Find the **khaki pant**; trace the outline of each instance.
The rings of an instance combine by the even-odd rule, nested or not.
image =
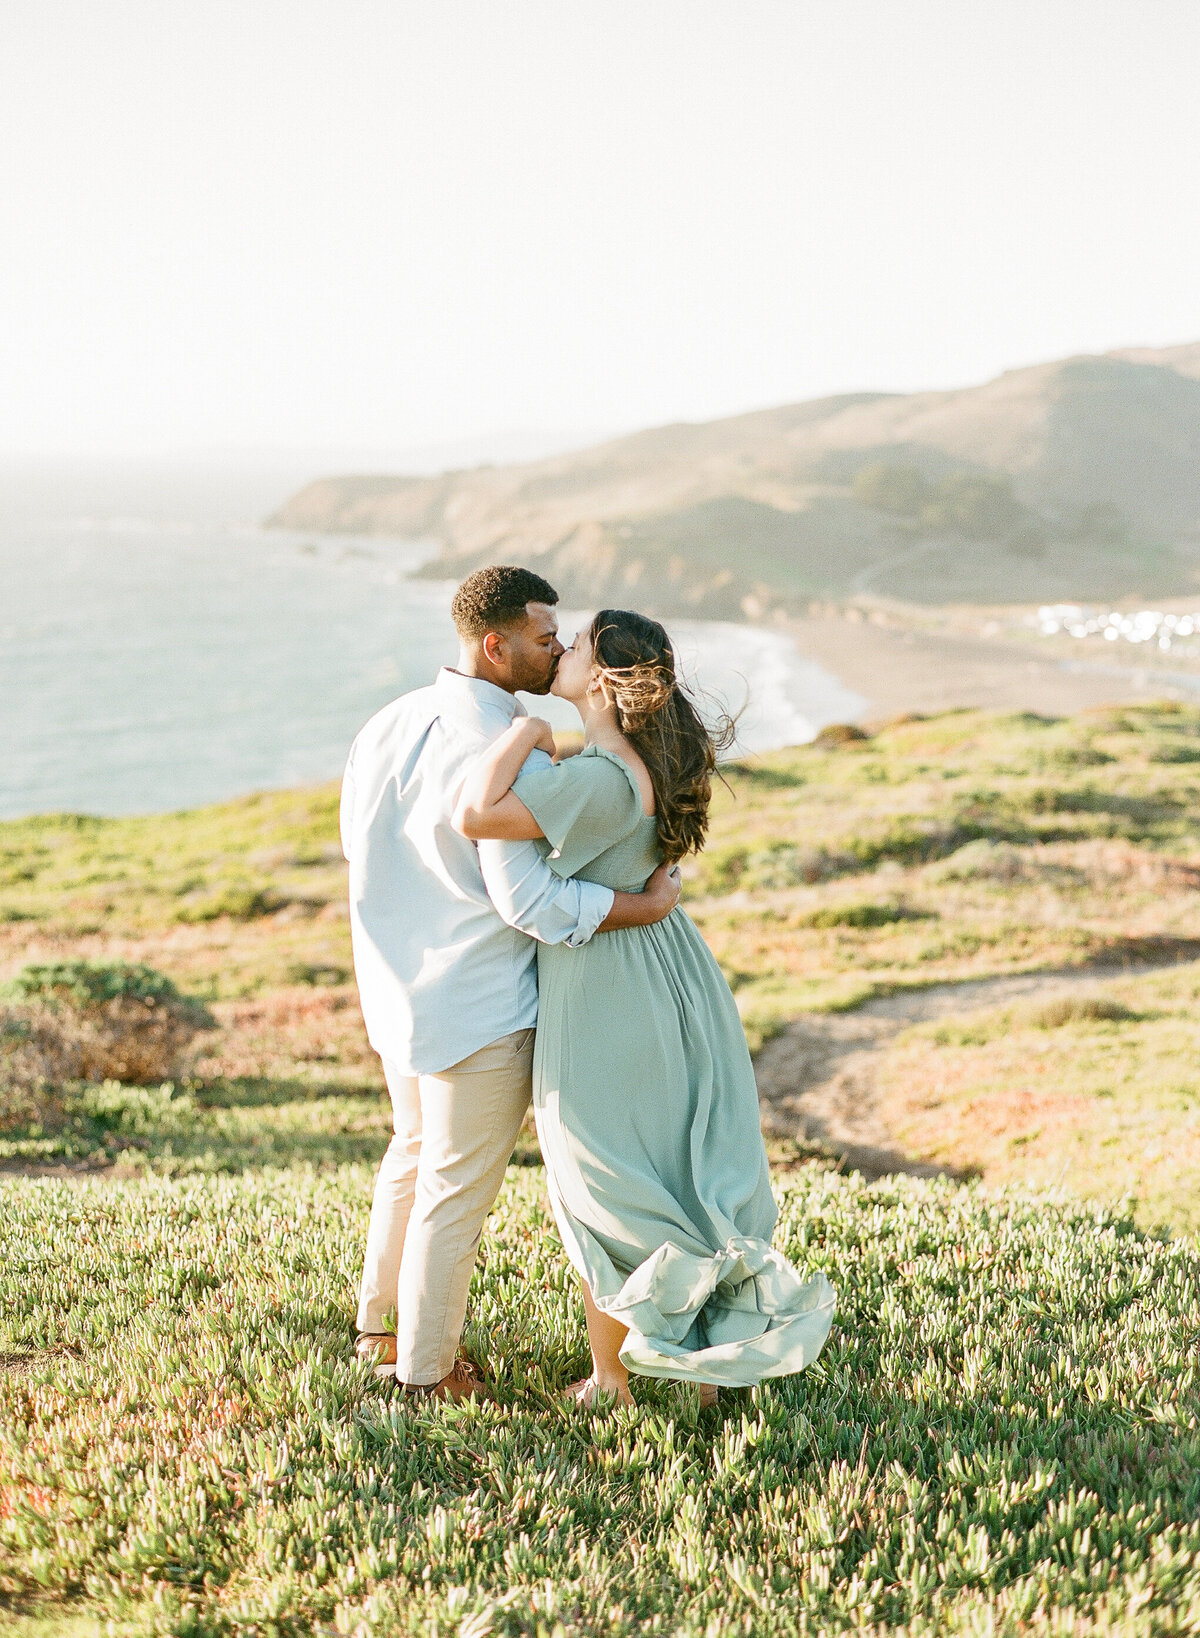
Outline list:
[[[501,1038],[437,1075],[405,1076],[384,1065],[394,1116],[394,1134],[379,1169],[373,1197],[357,1320],[360,1333],[383,1333],[385,1315],[394,1307],[397,1317],[397,1379],[425,1386],[437,1382],[452,1369],[464,1322],[470,1280],[485,1219],[495,1199],[524,1116],[530,1104],[534,1031],[530,1028]]]

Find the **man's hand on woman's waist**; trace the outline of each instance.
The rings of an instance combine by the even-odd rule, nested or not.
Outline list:
[[[682,883],[679,865],[669,866],[664,864],[658,867],[647,881],[641,893],[615,892],[613,908],[596,931],[605,932],[629,927],[653,925],[665,919],[675,908],[679,899]]]

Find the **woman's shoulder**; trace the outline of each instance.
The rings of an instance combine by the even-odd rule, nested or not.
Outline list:
[[[641,798],[635,774],[619,757],[593,747],[587,747],[578,753],[535,770],[522,771],[514,785],[513,790],[541,818],[543,807],[577,817],[584,813],[603,814],[615,819],[641,811]]]
[[[621,771],[620,758],[591,754],[590,749],[555,764],[519,776],[512,790],[531,811],[552,849],[551,864],[559,874],[571,875],[635,831],[644,812],[636,781]]]
[[[614,793],[628,791],[636,801],[639,810],[645,815],[644,795],[637,769],[625,758],[618,753],[598,746],[587,746],[570,761],[582,762],[587,761],[595,772],[584,773],[583,777],[591,779],[598,786],[609,786]]]

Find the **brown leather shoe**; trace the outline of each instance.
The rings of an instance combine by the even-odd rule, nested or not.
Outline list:
[[[395,1376],[394,1368],[397,1358],[397,1346],[395,1333],[372,1334],[359,1332],[356,1339],[355,1350],[356,1359],[371,1365],[375,1375],[382,1379]],[[465,1363],[477,1377],[486,1382],[491,1379],[487,1368],[471,1357],[461,1345],[456,1353],[456,1361]]]
[[[355,1345],[355,1356],[358,1360],[371,1366],[372,1374],[382,1380],[394,1377],[394,1367],[397,1356],[397,1347],[394,1333],[376,1334],[358,1333]]]
[[[403,1383],[397,1379],[397,1386],[405,1396],[423,1399],[432,1399],[457,1403],[470,1398],[477,1398],[488,1401],[494,1400],[494,1395],[470,1361],[460,1354],[451,1371],[438,1382],[430,1385],[419,1385]]]
[[[464,1363],[478,1379],[485,1383],[490,1383],[492,1379],[491,1373],[488,1367],[468,1353],[465,1347],[460,1345],[456,1353],[456,1362]]]

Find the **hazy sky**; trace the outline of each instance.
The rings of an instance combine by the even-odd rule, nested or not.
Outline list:
[[[1200,2],[1191,0],[211,0],[4,0],[0,8],[0,139],[4,160],[0,303],[0,450],[142,452],[202,445],[402,449],[511,428],[587,432],[711,416],[845,389],[958,384],[1062,353],[1200,338]]]

